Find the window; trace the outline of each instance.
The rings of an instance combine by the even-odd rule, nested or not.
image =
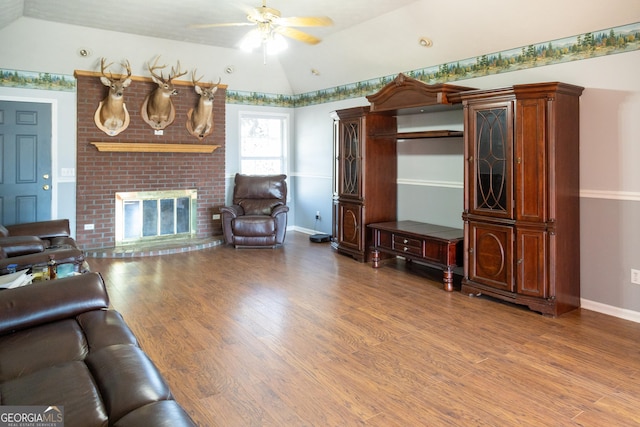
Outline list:
[[[240,113],[240,171],[244,174],[275,174],[286,173],[286,157],[288,116],[282,115],[251,113]]]

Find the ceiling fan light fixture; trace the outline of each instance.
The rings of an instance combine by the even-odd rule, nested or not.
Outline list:
[[[246,52],[250,52],[259,47],[262,46],[263,40],[263,35],[259,29],[253,29],[244,36],[239,45],[240,49]]]
[[[278,34],[272,34],[268,39],[264,41],[265,45],[266,53],[269,55],[275,55],[280,53],[288,48],[288,43],[282,35]]]
[[[236,22],[192,25],[196,28],[228,27],[249,25],[257,26],[243,37],[238,45],[241,50],[249,52],[261,47],[265,64],[266,64],[266,56],[280,53],[288,47],[286,38],[296,40],[310,45],[314,45],[320,42],[319,38],[293,27],[324,27],[333,25],[332,19],[326,16],[282,17],[279,10],[267,7],[266,0],[262,0],[262,7],[253,8],[249,10],[246,16],[247,22]]]

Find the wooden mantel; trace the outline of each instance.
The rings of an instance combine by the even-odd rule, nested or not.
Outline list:
[[[90,142],[101,152],[143,152],[166,153],[170,152],[175,153],[211,153],[221,146],[217,145],[193,144],[150,143],[128,142]]]

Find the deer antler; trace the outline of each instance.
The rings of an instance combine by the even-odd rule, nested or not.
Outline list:
[[[177,70],[174,70],[173,66],[171,69],[171,73],[168,78],[169,82],[175,78],[178,78],[187,74],[188,72],[188,70],[181,73],[180,70],[181,66],[179,60],[177,63]]]
[[[192,72],[192,82],[194,86],[199,85],[199,81],[201,80],[203,76],[202,76],[197,79],[195,79],[195,77],[197,69],[194,69]]]
[[[196,86],[205,87],[204,85],[200,83],[200,79],[201,80],[203,76],[201,76],[197,79],[195,79],[195,77],[197,69],[192,70],[192,82],[194,87]],[[220,83],[221,82],[221,78],[220,76],[218,82],[214,84],[211,80],[206,87],[211,88],[217,87]]]
[[[127,77],[125,78],[130,78],[132,74],[132,73],[129,61],[128,60],[124,60],[126,61],[120,64],[125,68],[127,73]]]
[[[101,58],[101,73],[103,77],[110,79],[108,80],[113,80],[113,77],[111,72],[110,72],[108,77],[105,73],[105,71],[114,63],[112,62],[110,63],[106,65],[105,66],[106,58],[102,57],[104,58]]]
[[[147,65],[149,71],[152,75],[152,76],[161,81],[164,81],[163,73],[161,72],[159,77],[155,72],[155,70],[160,69],[165,69],[167,65],[158,66],[157,64],[160,57],[159,55],[155,60],[153,65],[151,67],[148,62]]]
[[[108,77],[105,72],[114,62],[108,63],[110,64],[105,65],[106,59],[103,57],[101,60],[101,72],[102,76],[108,79],[113,82],[116,81],[113,76],[113,75],[110,71]],[[127,74],[126,77],[122,76],[118,81],[123,81],[131,77],[132,74],[130,64],[128,60],[124,60],[126,61],[121,63],[122,67],[126,70]]]

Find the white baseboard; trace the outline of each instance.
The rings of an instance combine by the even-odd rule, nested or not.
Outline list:
[[[628,320],[635,322],[640,323],[640,312],[635,311],[612,306],[589,300],[581,299],[581,308],[590,310],[609,315],[623,319]]]
[[[288,226],[287,229],[289,230],[293,229],[293,231],[295,231],[310,235],[322,233],[321,231],[313,230],[310,229],[297,226],[294,226],[290,228]]]

